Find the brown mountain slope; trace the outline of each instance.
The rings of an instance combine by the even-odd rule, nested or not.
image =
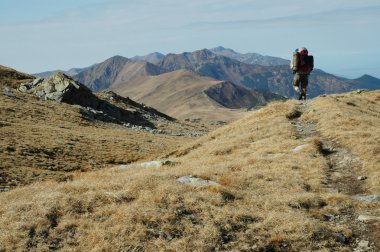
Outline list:
[[[155,169],[133,168],[121,171],[109,170],[75,175],[72,180],[65,183],[39,183],[0,194],[0,213],[0,249],[5,250],[72,250],[79,251],[98,250],[117,251],[121,250],[140,251],[353,251],[364,246],[364,251],[379,251],[379,235],[378,222],[380,201],[364,202],[357,195],[380,194],[379,157],[380,91],[364,93],[327,96],[303,103],[292,101],[273,103],[262,109],[252,112],[246,117],[197,140],[167,156],[175,164]],[[185,185],[175,180],[184,175],[189,175],[218,182],[219,186],[207,186]],[[372,221],[357,221],[364,215],[373,217]],[[115,137],[113,143],[117,149],[124,149],[116,144],[123,139]],[[357,180],[356,175],[366,175],[368,180]]]
[[[92,66],[85,69],[78,74],[72,77],[76,80],[85,85],[95,92],[103,90],[108,88],[119,83],[143,76],[150,76],[157,75],[163,72],[159,67],[148,62],[136,62],[126,58],[119,56],[115,56],[101,63]]]
[[[85,84],[88,87],[93,91],[97,91],[105,89],[112,85],[117,77],[119,73],[124,67],[126,63],[130,61],[130,60],[124,57],[120,56],[114,56],[101,63],[93,65],[94,66],[89,67],[85,70],[72,77],[81,83]]]
[[[153,76],[161,74],[163,72],[159,67],[148,62],[141,61],[137,62],[130,61],[125,64],[125,65],[118,74],[112,85],[112,88],[117,88],[119,85],[137,78],[149,76]]]
[[[84,171],[102,168],[110,164],[125,164],[139,159],[144,160],[171,150],[183,142],[188,141],[190,137],[197,136],[205,132],[205,129],[188,123],[184,124],[154,109],[127,98],[121,97],[109,91],[104,91],[95,95],[87,88],[61,73],[57,73],[36,86],[27,90],[23,93],[9,87],[6,91],[0,93],[0,192],[5,188],[18,186],[44,180],[54,180],[63,181],[70,178],[73,171]],[[23,76],[20,72],[12,71],[14,77]],[[49,92],[58,90],[62,92]],[[20,79],[16,78],[15,83]]]
[[[35,78],[34,76],[27,74],[19,72],[11,68],[0,65],[0,87],[5,86],[7,86],[13,88],[18,88],[21,84],[28,83],[34,80]]]
[[[114,86],[110,89],[123,96],[128,96],[138,101],[153,107],[175,118],[200,118],[210,120],[219,120],[228,121],[239,118],[244,114],[243,110],[233,110],[225,108],[207,95],[204,91],[221,83],[221,82],[207,77],[203,77],[193,72],[183,70],[179,70],[157,76],[140,78],[130,81],[126,83]],[[261,100],[256,101],[262,106]]]
[[[252,107],[265,105],[268,101],[275,100],[279,100],[284,99],[279,96],[272,93],[266,92],[260,92],[256,90],[252,89],[248,89],[244,87],[236,85],[228,81],[224,81],[210,87],[204,91],[210,98],[227,108],[237,109],[242,108],[252,108]]]

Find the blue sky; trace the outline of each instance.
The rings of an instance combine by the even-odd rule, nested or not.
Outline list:
[[[104,60],[115,55],[131,57],[157,51],[164,53],[178,53],[206,48],[211,48],[221,45],[243,53],[252,52],[290,59],[292,50],[305,45],[314,56],[316,67],[337,75],[354,78],[366,73],[380,78],[380,0],[316,0],[312,1],[290,0],[150,0],[0,0],[0,64],[12,67],[23,72],[33,73],[57,69],[67,70],[72,67],[84,67]]]

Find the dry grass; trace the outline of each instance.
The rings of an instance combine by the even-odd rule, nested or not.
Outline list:
[[[27,83],[32,81],[36,78],[35,77],[31,75],[19,72],[11,68],[0,65],[0,89],[4,86],[12,87],[13,88],[17,88],[22,84]]]
[[[242,118],[246,113],[246,109],[229,109],[224,107],[206,95],[203,91],[222,82],[204,76],[200,76],[196,73],[184,70],[180,70],[156,76],[149,76],[137,78],[111,88],[117,93],[124,96],[128,96],[135,100],[146,104],[155,108],[164,113],[176,118],[184,119],[189,118],[199,118],[205,121],[231,121]]]
[[[61,104],[51,101],[40,101],[30,96],[14,92],[15,97],[0,96],[1,109],[0,114],[1,119],[0,124],[0,157],[1,161],[0,168],[0,186],[13,186],[23,185],[38,181],[53,179],[59,181],[71,180],[72,171],[90,171],[118,164],[124,164],[140,160],[149,160],[163,153],[172,151],[181,145],[191,140],[190,138],[159,135],[133,131],[119,125],[86,121],[81,114],[78,107],[65,104]],[[170,125],[182,126],[184,132],[191,127],[175,122]],[[158,127],[163,130],[173,130],[174,126],[168,128],[162,123]]]
[[[302,116],[306,120],[313,120],[318,122],[318,128],[321,135],[327,138],[332,139],[337,143],[352,152],[365,162],[362,170],[356,171],[358,173],[367,176],[366,185],[368,191],[374,194],[380,194],[380,157],[380,91],[357,94],[337,95],[329,96],[318,99],[313,102],[309,111]]]
[[[352,201],[343,195],[327,191],[321,184],[327,164],[324,156],[320,151],[321,145],[318,138],[299,139],[288,115],[293,112],[297,102],[289,101],[284,103],[274,103],[241,119],[173,152],[169,159],[177,162],[176,166],[166,166],[156,169],[135,169],[119,172],[104,170],[87,173],[76,173],[72,181],[62,183],[52,182],[41,182],[0,195],[0,201],[8,203],[0,205],[0,250],[38,250],[61,249],[67,251],[207,251],[223,250],[246,251],[349,251],[351,247],[338,241],[335,234],[342,234],[351,239],[355,232],[347,222],[328,223],[323,218],[323,214],[343,215],[346,210],[356,207]],[[350,99],[350,95],[343,96],[336,101],[334,97],[318,98],[300,118],[318,121],[318,131],[326,137],[333,138],[353,151],[369,164],[365,166],[368,177],[377,176],[374,167],[379,158],[362,150],[356,151],[360,143],[373,151],[378,133],[378,105],[370,102],[378,98],[380,92],[372,92],[352,99],[362,111],[357,119],[354,113],[342,114],[352,108],[340,99]],[[180,184],[175,178],[190,174],[219,182],[222,186],[201,188]],[[297,153],[291,149],[306,143],[310,145]],[[369,189],[378,192],[376,182],[370,179]],[[351,118],[355,119],[355,127],[345,125]],[[366,127],[369,131],[362,134],[360,130]],[[361,139],[351,140],[357,133]],[[338,112],[339,117],[328,109]]]

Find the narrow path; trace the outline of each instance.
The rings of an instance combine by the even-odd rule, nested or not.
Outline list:
[[[364,194],[365,190],[362,185],[362,181],[358,180],[359,172],[363,166],[363,162],[356,156],[348,150],[343,148],[335,143],[331,140],[322,138],[317,130],[317,126],[314,122],[301,120],[301,116],[309,107],[311,101],[302,101],[297,104],[293,113],[294,117],[290,118],[296,130],[296,138],[307,142],[308,139],[317,138],[320,142],[320,152],[325,159],[327,165],[323,175],[322,186],[328,192],[341,194],[344,197]],[[338,225],[349,226],[354,233],[351,238],[341,234],[335,234],[335,238],[340,242],[349,246],[352,250],[357,252],[372,251],[377,250],[368,243],[368,246],[363,246],[369,239],[369,234],[367,225],[363,222],[357,221],[359,214],[355,212],[355,208],[351,205],[345,206],[339,206],[341,209],[339,215],[326,215],[326,220],[329,226],[334,227]]]

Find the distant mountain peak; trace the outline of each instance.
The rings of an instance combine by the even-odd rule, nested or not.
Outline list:
[[[224,46],[218,46],[218,47],[210,49],[210,51],[214,52],[218,52],[229,51],[229,52],[237,54],[237,52],[232,49],[223,47]]]
[[[154,64],[158,64],[165,56],[165,55],[159,52],[155,52],[142,56],[135,56],[131,58],[134,61],[145,61]]]
[[[105,62],[127,62],[131,60],[127,58],[119,55],[114,55],[116,56],[113,56],[104,61]]]
[[[360,77],[356,79],[358,80],[374,80],[378,79],[370,75],[366,74],[365,74]]]
[[[243,63],[250,64],[266,66],[268,66],[289,65],[290,61],[288,60],[276,57],[268,56],[264,56],[260,54],[256,53],[247,53],[245,54],[239,53],[231,49],[222,47],[223,46],[219,46],[219,47],[211,49],[210,49],[213,53],[234,59],[239,61]]]

